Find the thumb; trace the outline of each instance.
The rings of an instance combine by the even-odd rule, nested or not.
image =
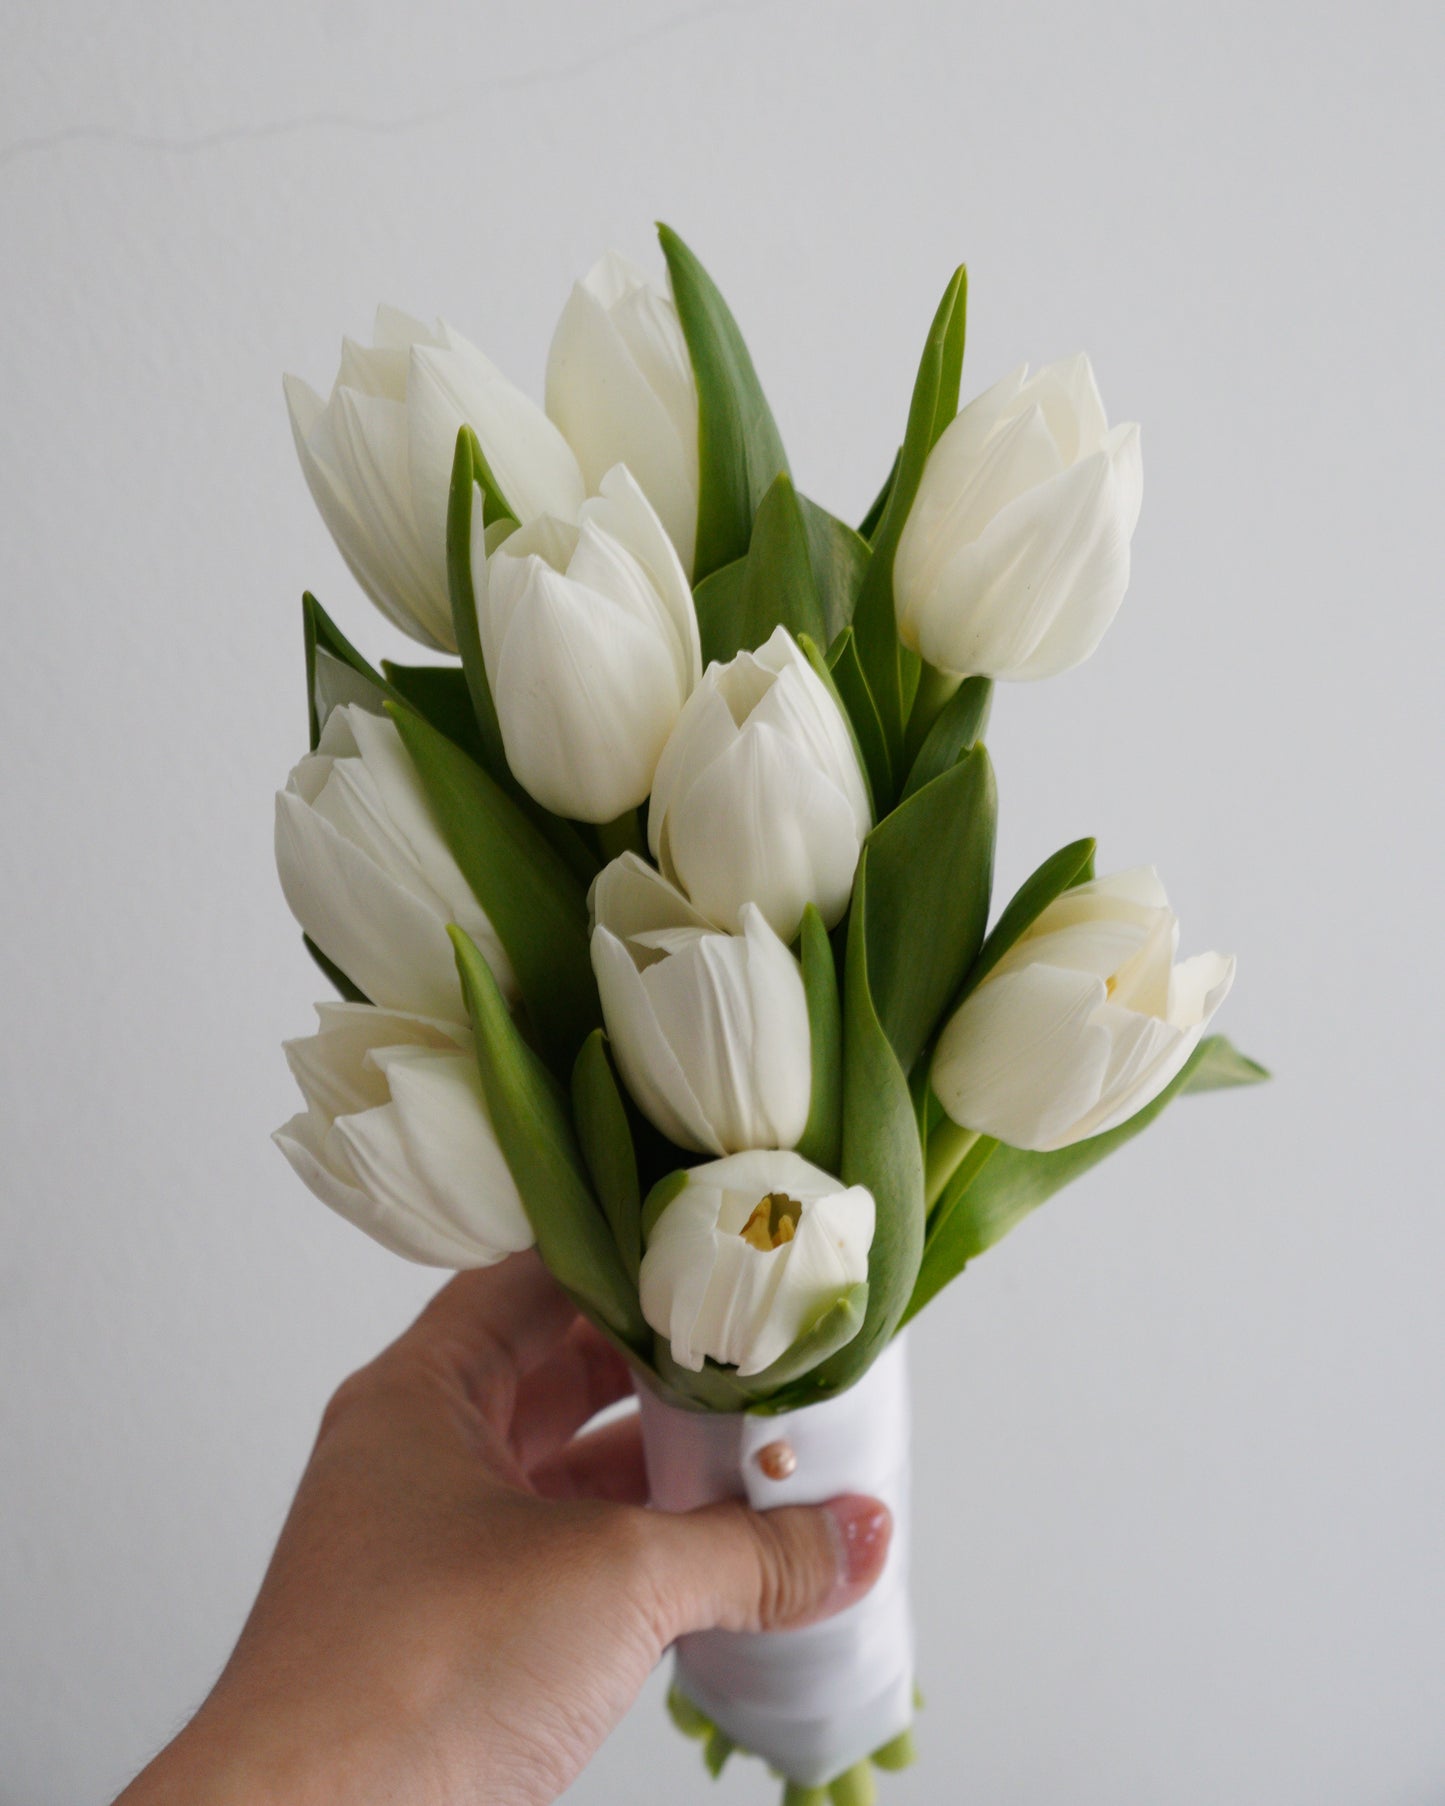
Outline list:
[[[682,1514],[647,1513],[650,1566],[655,1584],[663,1642],[693,1631],[715,1628],[744,1632],[790,1628],[832,1615],[859,1600],[877,1580],[886,1561],[893,1521],[886,1505],[869,1497],[846,1495],[819,1506],[787,1507],[760,1513],[735,1500]]]

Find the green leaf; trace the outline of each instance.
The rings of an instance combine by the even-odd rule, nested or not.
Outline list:
[[[308,591],[303,594],[303,625],[311,750],[315,750],[329,713],[337,706],[357,704],[378,715],[390,691],[386,682],[340,632],[314,595]]]
[[[907,1769],[918,1759],[912,1728],[905,1730],[873,1753],[870,1759],[876,1768],[889,1772],[897,1772]]]
[[[876,1780],[870,1763],[865,1760],[848,1769],[829,1784],[828,1795],[830,1806],[875,1806],[877,1795]]]
[[[826,645],[849,624],[871,553],[866,539],[820,505],[800,494],[797,498],[805,526],[815,582],[822,604],[826,630],[821,639]]]
[[[964,681],[934,720],[912,765],[900,800],[904,801],[955,764],[961,755],[981,738],[986,729],[993,692],[992,681],[985,677],[973,677]]]
[[[703,1740],[714,1727],[712,1721],[688,1698],[674,1682],[669,1689],[666,1699],[668,1713],[677,1729],[687,1736],[696,1740]]]
[[[929,451],[956,412],[966,325],[966,274],[961,266],[954,274],[935,314],[915,383],[905,437],[886,503],[871,538],[873,549],[853,616],[861,662],[876,702],[887,741],[895,759],[902,750],[905,719],[905,677],[897,638],[893,589],[894,563],[899,539],[918,490]]]
[[[459,430],[455,449],[447,516],[447,570],[454,633],[483,751],[482,764],[491,777],[505,788],[513,782],[506,759],[499,722],[485,668],[478,627],[471,561],[472,512],[478,484],[478,464],[486,464],[473,431],[464,424]]]
[[[842,1116],[842,1018],[836,964],[828,934],[817,908],[810,904],[804,914],[800,934],[801,965],[809,1019],[812,1083],[809,1116],[796,1150],[801,1156],[831,1173],[837,1172],[841,1154]]]
[[[345,1001],[369,1004],[370,1000],[337,965],[328,958],[308,935],[303,934],[303,944],[315,963]]]
[[[675,1169],[658,1180],[649,1191],[643,1205],[640,1224],[642,1245],[645,1247],[662,1213],[686,1187],[689,1176],[688,1169]]]
[[[953,767],[931,781],[877,825],[869,837],[868,968],[872,997],[882,1026],[904,1071],[910,1071],[978,954],[986,928],[991,887],[997,803],[993,773],[986,749],[980,743]]]
[[[409,666],[383,661],[382,669],[393,697],[398,698],[476,761],[485,764],[485,753],[478,730],[466,677],[460,666]]]
[[[954,1006],[970,994],[1051,903],[1067,890],[1091,877],[1096,842],[1087,836],[1069,844],[1045,860],[1021,886],[983,942]]]
[[[693,577],[696,582],[747,553],[755,512],[776,476],[789,470],[786,455],[739,328],[717,288],[693,253],[671,229],[660,224],[658,231],[698,391],[700,492]]]
[[[871,543],[875,536],[896,481],[902,455],[901,450],[895,454],[886,479],[857,529],[864,540]]]
[[[399,704],[387,705],[435,813],[440,831],[507,953],[541,1051],[555,1073],[568,1076],[583,1039],[602,1018],[588,948],[589,924],[584,888],[554,848],[488,774],[422,718]]]
[[[637,1163],[626,1107],[609,1058],[604,1032],[599,1027],[584,1042],[572,1072],[573,1116],[583,1157],[625,1267],[634,1284],[637,1279],[641,1253],[641,1195]]]
[[[641,1315],[636,1292],[593,1195],[557,1085],[520,1034],[483,956],[463,930],[455,926],[449,929],[474,1034],[483,1090],[492,1126],[527,1213],[542,1258],[548,1269],[584,1312],[635,1349],[644,1346],[649,1333]]]
[[[880,806],[892,795],[893,781],[891,759],[878,713],[858,656],[855,634],[850,626],[840,634],[829,649],[828,662],[836,690],[850,719],[868,777],[871,791]]]
[[[741,650],[756,650],[780,624],[796,637],[805,634],[815,639],[826,638],[826,623],[814,573],[807,530],[798,497],[785,471],[772,482],[759,504],[747,552],[737,577],[729,566],[698,586],[695,596],[704,663],[729,661]]]
[[[1269,1076],[1262,1067],[1237,1051],[1223,1036],[1204,1038],[1177,1077],[1145,1107],[1117,1128],[1052,1152],[1030,1152],[995,1142],[977,1144],[941,1198],[931,1221],[924,1257],[904,1321],[915,1315],[975,1257],[992,1246],[1042,1203],[1148,1127],[1177,1095],[1258,1083]]]
[[[774,1363],[757,1375],[738,1383],[743,1396],[749,1400],[748,1409],[760,1415],[776,1414],[800,1408],[813,1400],[811,1377],[816,1369],[857,1337],[866,1319],[869,1287],[865,1281],[848,1289]]]
[[[708,1733],[704,1747],[704,1764],[711,1776],[716,1779],[721,1773],[726,1763],[738,1746],[719,1728],[715,1726]]]
[[[844,995],[844,1119],[841,1176],[845,1183],[866,1185],[876,1201],[876,1226],[869,1257],[869,1296],[864,1324],[857,1336],[813,1373],[813,1390],[820,1394],[842,1390],[859,1377],[891,1336],[913,1292],[923,1248],[925,1216],[922,1161],[909,1084],[877,1015],[870,988],[869,886],[871,881],[871,847],[866,844],[857,870],[848,933]]]

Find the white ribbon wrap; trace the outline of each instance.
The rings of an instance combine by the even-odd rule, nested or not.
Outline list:
[[[728,1498],[746,1498],[755,1509],[818,1503],[849,1492],[884,1500],[893,1514],[893,1531],[886,1565],[877,1583],[861,1601],[827,1621],[798,1630],[762,1633],[702,1632],[680,1639],[675,1650],[680,1690],[737,1745],[764,1758],[786,1778],[805,1787],[821,1787],[901,1734],[913,1720],[913,1641],[908,1589],[910,1455],[908,1377],[903,1337],[894,1340],[858,1383],[835,1399],[777,1416],[702,1413],[681,1409],[639,1386],[643,1436],[652,1505],[676,1513]],[[782,1440],[791,1446],[797,1465],[787,1478],[770,1479],[756,1460],[759,1451]]]

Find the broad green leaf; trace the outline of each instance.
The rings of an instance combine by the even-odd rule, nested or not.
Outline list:
[[[1091,875],[1096,842],[1088,836],[1069,844],[1049,857],[1026,879],[984,940],[955,1003],[961,1003],[1056,898]]]
[[[484,770],[434,728],[402,705],[387,705],[416,768],[444,838],[509,957],[540,1049],[555,1073],[568,1076],[580,1045],[601,1017],[588,946],[589,923],[584,888],[549,842]]]
[[[983,942],[991,888],[997,802],[993,773],[986,749],[980,744],[950,769],[931,781],[876,826],[868,840],[868,972],[873,1001],[881,1024],[905,1073],[912,1067],[960,987]]]
[[[747,552],[755,513],[776,476],[789,470],[785,452],[740,330],[716,286],[693,253],[669,227],[657,228],[697,386],[699,405],[699,504],[693,577],[696,583]]]
[[[1148,1127],[1178,1094],[1259,1083],[1269,1076],[1263,1068],[1237,1051],[1223,1036],[1204,1038],[1179,1075],[1149,1104],[1116,1129],[1052,1152],[1030,1152],[995,1142],[977,1144],[941,1198],[931,1221],[923,1261],[904,1321],[915,1315],[976,1256],[991,1247],[1038,1206]]]
[[[599,1027],[584,1041],[572,1074],[572,1105],[578,1140],[597,1196],[601,1203],[623,1263],[635,1285],[641,1257],[641,1196],[637,1163],[626,1107],[614,1074],[603,1031]]]
[[[850,719],[868,777],[871,791],[882,807],[893,792],[892,768],[889,752],[878,713],[858,656],[854,632],[850,626],[838,636],[829,649],[827,660],[834,684]]]
[[[784,471],[771,483],[758,508],[740,578],[728,579],[730,566],[699,586],[695,596],[704,663],[729,661],[741,650],[757,650],[780,624],[796,637],[826,638],[826,624],[813,567],[806,524],[791,479]]]
[[[895,455],[887,476],[883,484],[860,524],[858,530],[861,537],[871,544],[883,515],[896,481],[902,454],[900,449]]]
[[[644,1348],[649,1334],[641,1315],[635,1284],[627,1273],[593,1193],[557,1085],[520,1034],[486,962],[466,933],[454,926],[449,930],[455,947],[459,973],[475,1037],[479,1069],[489,1117],[530,1222],[541,1257],[551,1273],[586,1313],[634,1349]]]
[[[483,751],[482,764],[492,778],[505,788],[513,782],[506,759],[498,718],[485,668],[478,627],[471,561],[472,511],[479,484],[478,465],[485,462],[474,433],[464,424],[459,430],[455,450],[447,517],[447,568],[453,627]]]
[[[380,713],[391,691],[385,680],[357,651],[334,624],[314,595],[308,591],[303,594],[303,625],[311,750],[315,750],[329,713],[337,706],[356,703],[373,713]]]
[[[485,753],[478,730],[467,680],[460,666],[409,666],[383,661],[382,669],[392,693],[479,763],[485,764]]]
[[[822,603],[825,626],[822,642],[828,644],[849,624],[871,552],[866,540],[855,530],[801,493],[798,500],[807,534],[816,587]]]
[[[912,765],[900,801],[907,801],[912,795],[956,763],[962,753],[975,744],[986,730],[993,690],[992,681],[984,676],[966,679],[935,718]]]
[[[922,1256],[925,1218],[922,1159],[907,1079],[878,1018],[870,988],[868,920],[872,850],[866,845],[857,870],[848,934],[844,996],[844,1124],[840,1175],[845,1183],[867,1186],[875,1199],[876,1225],[869,1257],[869,1297],[863,1327],[853,1339],[813,1372],[812,1388],[819,1396],[845,1388],[862,1374],[893,1333],[912,1294]]]
[[[929,451],[957,410],[966,321],[966,275],[961,266],[955,273],[938,307],[925,347],[914,389],[904,441],[886,504],[871,539],[873,549],[853,616],[860,659],[874,696],[887,741],[895,760],[902,747],[906,715],[904,666],[897,637],[893,589],[893,570],[898,543],[917,492]]]
[[[308,935],[303,934],[303,944],[317,966],[345,1001],[370,1004],[370,1000],[339,967],[327,957]]]
[[[828,934],[817,908],[809,904],[801,924],[801,964],[809,1018],[812,1083],[809,1117],[796,1152],[828,1172],[837,1172],[841,1154],[842,1108],[842,1023],[836,964]]]

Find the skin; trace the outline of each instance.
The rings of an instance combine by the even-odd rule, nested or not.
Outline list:
[[[451,1280],[399,1340],[342,1384],[331,1401],[255,1605],[226,1669],[193,1720],[120,1797],[117,1806],[333,1806],[543,1806],[566,1788],[624,1714],[670,1642],[690,1630],[790,1628],[828,1615],[858,1600],[882,1571],[891,1525],[885,1506],[862,1497],[759,1514],[734,1501],[676,1517],[645,1510],[646,1485],[636,1415],[580,1435],[593,1415],[632,1390],[626,1364],[575,1312],[532,1253]]]

